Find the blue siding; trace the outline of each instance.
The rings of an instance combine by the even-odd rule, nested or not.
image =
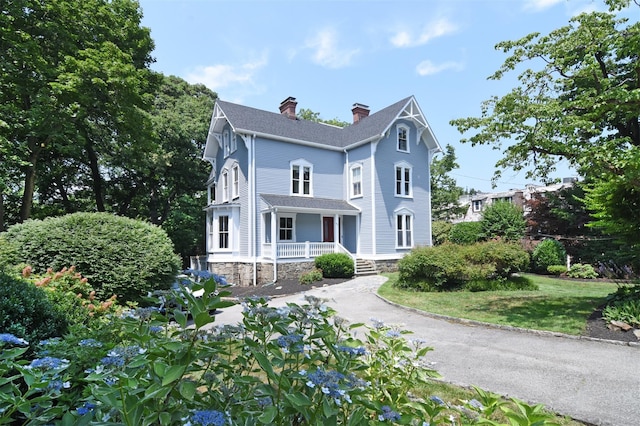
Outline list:
[[[344,197],[352,204],[361,210],[360,228],[358,231],[360,234],[360,254],[372,254],[373,250],[372,228],[373,218],[371,189],[372,191],[371,171],[372,167],[371,154],[371,144],[366,144],[351,150],[348,154],[349,166],[346,170],[345,177],[347,184],[347,192]],[[362,187],[363,197],[350,199],[350,166],[354,164],[362,164]],[[355,249],[351,252],[355,253]]]
[[[320,215],[314,214],[306,214],[298,213],[296,216],[296,238],[297,242],[301,242],[310,241],[314,242],[321,241],[321,220]]]
[[[356,253],[357,249],[357,218],[354,216],[344,216],[342,219],[342,224],[343,240],[342,244],[348,251],[352,253]]]

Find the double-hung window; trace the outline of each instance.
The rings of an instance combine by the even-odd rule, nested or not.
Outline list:
[[[356,165],[351,167],[351,198],[361,197],[363,195],[362,190],[362,165]]]
[[[223,150],[224,156],[225,158],[229,156],[231,151],[230,146],[230,134],[228,130],[223,131]]]
[[[409,152],[409,128],[405,125],[397,125],[397,150],[401,152]]]
[[[232,171],[232,199],[235,199],[239,197],[239,167],[237,164],[233,166]]]
[[[230,249],[229,240],[229,216],[225,215],[220,215],[222,216],[218,216],[218,243],[219,241],[218,248],[221,249]]]
[[[402,162],[395,164],[395,195],[399,197],[405,197],[409,198],[413,196],[412,189],[412,167],[408,163]]]
[[[224,202],[228,202],[229,200],[229,180],[228,173],[225,169],[223,172],[221,176],[222,180],[222,189],[221,187],[222,193],[222,201]]]
[[[399,248],[410,248],[413,246],[412,233],[412,229],[413,215],[407,212],[404,212],[396,214],[396,246]]]
[[[304,160],[298,160],[291,162],[291,195],[299,195],[312,196],[312,181],[313,165]]]
[[[293,217],[279,217],[279,241],[293,241]]]

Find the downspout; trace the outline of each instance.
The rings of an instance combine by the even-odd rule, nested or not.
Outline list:
[[[371,200],[372,226],[371,230],[372,240],[372,254],[374,257],[377,253],[376,234],[376,214],[375,179],[375,172],[376,168],[375,161],[375,155],[377,148],[378,141],[371,143],[371,169],[370,173],[371,183]]]
[[[251,136],[249,158],[250,162],[250,166],[249,170],[250,174],[250,187],[251,207],[250,215],[251,253],[253,264],[253,286],[257,286],[257,249],[256,224],[257,199],[256,192],[256,179],[255,150],[255,134]]]
[[[273,282],[277,282],[277,249],[276,230],[277,208],[274,208],[271,213],[271,241],[272,247],[273,269]]]

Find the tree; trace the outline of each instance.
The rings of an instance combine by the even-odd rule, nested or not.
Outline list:
[[[475,145],[491,145],[496,149],[502,149],[502,143],[510,140],[513,144],[504,149],[504,157],[498,161],[494,179],[499,178],[501,168],[530,169],[526,176],[546,178],[560,159],[566,159],[583,176],[590,178],[586,200],[588,209],[595,211],[599,219],[595,224],[611,232],[616,232],[633,244],[640,242],[640,234],[636,224],[640,222],[640,211],[634,201],[639,199],[640,175],[640,75],[638,69],[640,50],[640,23],[617,18],[613,13],[590,12],[579,15],[570,20],[569,25],[558,29],[545,36],[533,32],[519,40],[501,42],[495,47],[510,55],[490,79],[498,80],[524,63],[531,63],[537,68],[524,70],[519,76],[520,85],[502,97],[494,96],[482,104],[481,117],[455,119],[451,123],[463,133],[474,129],[479,131],[462,141]],[[628,1],[608,1],[613,11],[631,5]],[[616,199],[608,198],[613,191]]]
[[[129,148],[147,140],[140,136],[150,131],[144,110],[149,106],[148,94],[154,90],[154,78],[148,66],[152,61],[150,53],[154,49],[149,30],[140,26],[141,14],[138,3],[133,0],[89,0],[81,2],[69,0],[18,0],[4,4],[0,19],[0,121],[8,125],[0,127],[0,143],[12,150],[11,167],[20,172],[13,175],[3,174],[6,183],[0,188],[6,196],[19,194],[21,198],[18,220],[27,220],[31,215],[39,179],[45,166],[52,170],[59,170],[57,178],[70,175],[64,173],[68,164],[82,173],[83,181],[88,182],[96,210],[105,210],[103,171],[123,159],[116,154],[128,155]],[[74,189],[73,183],[51,178],[50,183],[71,185],[56,188],[60,194],[69,195]]]
[[[296,116],[300,119],[328,124],[338,127],[345,127],[350,125],[351,123],[340,120],[337,118],[327,120],[320,118],[320,113],[313,111],[309,109],[301,108]]]
[[[491,203],[483,212],[481,222],[482,236],[487,239],[499,237],[509,241],[517,241],[525,236],[526,222],[523,216],[523,210],[518,206],[510,202],[502,201]]]
[[[459,198],[463,193],[463,189],[457,186],[456,180],[447,174],[460,166],[456,162],[455,149],[450,145],[446,145],[445,152],[441,158],[434,158],[431,165],[431,200],[432,216],[434,220],[441,220],[450,221],[464,214],[466,209],[459,205]]]

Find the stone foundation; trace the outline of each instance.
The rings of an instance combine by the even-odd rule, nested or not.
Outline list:
[[[225,277],[228,282],[240,286],[248,286],[253,285],[253,263],[231,262],[208,263],[208,271]],[[277,263],[278,280],[292,279],[298,280],[302,274],[311,271],[314,267],[314,260],[307,261],[282,263]],[[261,285],[273,282],[273,262],[266,263],[258,262],[256,265],[257,270],[256,275],[256,284]],[[375,265],[377,272],[396,272],[398,269],[397,265],[398,259],[391,260],[378,260],[372,261]]]

